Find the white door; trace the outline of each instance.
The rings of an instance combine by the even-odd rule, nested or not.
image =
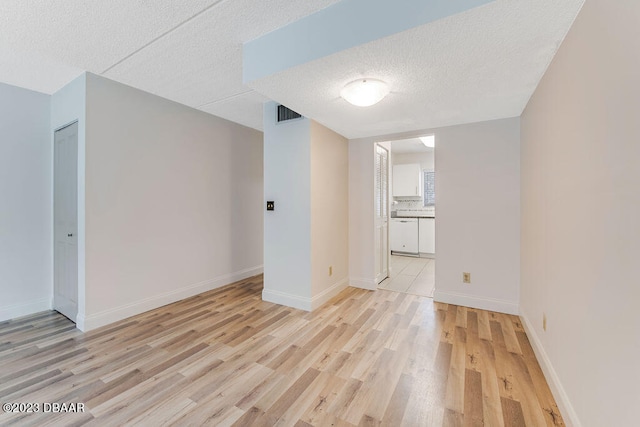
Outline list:
[[[375,164],[375,255],[376,277],[376,283],[382,282],[388,275],[388,200],[388,171],[389,167],[388,156],[388,151],[376,143]]]
[[[77,223],[77,163],[78,127],[77,122],[55,131],[54,142],[54,285],[53,308],[75,322],[77,313],[78,278]]]

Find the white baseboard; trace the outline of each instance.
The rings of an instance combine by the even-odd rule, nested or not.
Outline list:
[[[263,289],[262,298],[265,301],[274,303],[306,311],[311,311],[321,306],[347,287],[348,278],[344,278],[333,285],[329,288],[317,295],[311,298],[290,294],[274,290]]]
[[[312,298],[311,305],[312,310],[314,310],[327,302],[339,293],[346,288],[349,280],[348,278],[344,278],[333,285],[329,288],[317,295]]]
[[[81,313],[78,314],[76,324],[78,328],[83,331],[88,331],[135,315],[172,303],[210,290],[215,289],[246,278],[263,273],[263,266],[260,265],[194,284],[166,293],[149,297],[142,300],[86,316]]]
[[[273,303],[306,311],[311,311],[312,307],[311,298],[294,295],[274,290],[263,289],[262,294],[262,300],[264,301]]]
[[[564,421],[568,427],[579,427],[582,425],[562,385],[540,340],[526,314],[523,312],[519,315],[522,320],[526,334],[532,346],[534,352],[555,399]]]
[[[8,305],[4,306],[0,306],[0,321],[3,321],[37,313],[42,311],[51,310],[51,298],[47,297],[23,303]]]
[[[349,286],[369,290],[374,290],[377,288],[377,284],[374,279],[360,278],[356,278],[353,277],[349,278]]]
[[[436,289],[433,296],[435,302],[439,302],[475,308],[509,314],[518,315],[519,313],[519,305],[515,302],[464,294],[452,292],[443,291]]]

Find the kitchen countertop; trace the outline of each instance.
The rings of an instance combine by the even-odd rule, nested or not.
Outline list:
[[[409,215],[405,214],[401,215],[397,215],[392,212],[391,214],[391,218],[393,219],[402,218],[435,218],[435,214],[422,214],[420,215],[416,213],[415,215]]]

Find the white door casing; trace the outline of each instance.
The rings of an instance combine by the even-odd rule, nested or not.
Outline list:
[[[77,203],[77,171],[78,149],[78,124],[76,122],[56,131],[54,135],[54,279],[53,308],[75,322],[77,314],[78,284]]]
[[[388,182],[389,158],[388,151],[383,147],[376,143],[375,162],[375,221],[375,260],[376,284],[378,284],[388,277],[388,208],[389,204],[388,197]]]

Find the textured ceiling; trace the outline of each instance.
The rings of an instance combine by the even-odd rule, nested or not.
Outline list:
[[[119,0],[101,1],[71,0],[46,2],[41,0],[3,0],[0,5],[0,81],[14,85],[51,94],[86,70],[155,94],[254,128],[262,129],[262,102],[268,99],[242,84],[242,44],[337,2],[339,0],[321,0],[294,2],[281,0],[192,0],[185,2],[170,0]]]
[[[290,69],[246,85],[242,83],[242,44],[333,4],[339,0],[290,1],[278,0],[193,0],[186,2],[171,0],[50,1],[34,0],[3,0],[0,4],[0,81],[46,93],[53,93],[86,70],[257,129],[262,129],[262,102],[271,98],[351,138],[377,135],[519,115],[529,98],[584,0],[498,0],[482,7],[356,47]],[[338,95],[343,84],[361,76],[379,77],[391,84],[392,94],[376,106],[363,110],[346,104]]]
[[[249,83],[258,92],[288,107],[329,127],[348,138],[369,137],[516,116],[520,115],[582,5],[584,0],[498,0],[489,4],[325,57]],[[339,97],[340,89],[347,83],[361,77],[379,78],[389,83],[392,92],[381,102],[369,108],[354,107]]]

